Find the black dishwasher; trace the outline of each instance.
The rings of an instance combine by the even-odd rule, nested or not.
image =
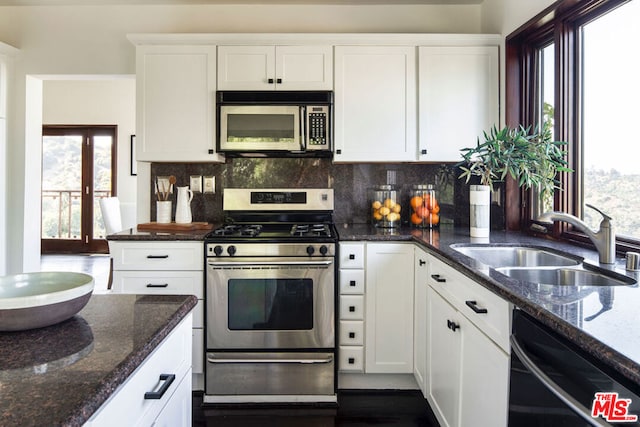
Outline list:
[[[609,369],[573,345],[546,326],[517,308],[514,312],[511,342],[512,348],[510,382],[509,411],[509,427],[545,427],[600,426],[604,425],[639,426],[638,417],[640,413],[640,388]]]

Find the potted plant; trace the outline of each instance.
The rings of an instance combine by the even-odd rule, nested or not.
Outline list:
[[[524,189],[535,188],[541,201],[551,195],[558,186],[556,176],[558,172],[571,171],[565,159],[566,152],[563,147],[567,142],[554,141],[549,123],[545,122],[541,127],[525,127],[521,125],[514,128],[506,127],[499,130],[494,126],[489,133],[484,132],[484,142],[478,141],[475,147],[461,149],[462,160],[458,165],[462,171],[459,177],[468,183],[473,176],[479,177],[480,185],[471,185],[470,190],[470,229],[472,237],[488,237],[489,225],[490,191],[494,191],[494,182],[503,181],[509,175]]]

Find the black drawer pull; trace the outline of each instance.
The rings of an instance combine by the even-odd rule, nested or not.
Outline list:
[[[356,282],[355,280],[351,280],[349,286],[354,287],[356,286]]]
[[[155,284],[149,283],[145,286],[148,288],[164,288],[168,287],[168,283],[160,284]]]
[[[349,358],[348,359],[348,363],[350,364],[354,364],[355,362],[355,358],[351,357]]]
[[[170,256],[168,255],[147,255],[146,259],[166,259]]]
[[[355,306],[349,306],[349,312],[355,312],[356,309]]]
[[[447,327],[453,331],[457,331],[455,330],[460,328],[460,326],[453,321],[449,320],[447,320]]]
[[[437,282],[441,283],[445,283],[446,281],[446,279],[442,277],[438,274],[432,274],[431,277]]]
[[[274,83],[274,79],[273,78],[270,78],[266,81],[270,84],[273,84]]]
[[[159,380],[163,382],[162,386],[156,391],[149,392],[145,392],[144,397],[146,399],[161,399],[171,385],[175,379],[175,374],[160,374]]]
[[[355,254],[349,254],[349,258],[350,260],[354,260],[355,258]]]
[[[419,266],[422,266],[426,264],[426,261],[425,261],[421,259],[419,261]]]
[[[276,81],[277,84],[282,84],[282,80],[281,78],[277,78]]]
[[[348,335],[350,339],[354,339],[356,334],[354,333],[356,332],[349,332],[349,334]]]
[[[465,304],[472,309],[475,313],[480,314],[484,314],[488,313],[488,310],[484,308],[479,308],[477,305],[477,301],[473,300],[467,300],[469,301],[465,301]]]

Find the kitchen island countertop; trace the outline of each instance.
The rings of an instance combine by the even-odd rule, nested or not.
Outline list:
[[[197,297],[189,295],[155,296],[145,295],[93,295],[86,306],[76,315],[67,321],[44,328],[18,332],[0,332],[0,425],[6,426],[83,425],[112,394],[196,305]]]
[[[640,285],[626,286],[584,286],[576,287],[540,285],[510,278],[462,254],[450,246],[454,244],[483,243],[492,245],[509,244],[544,246],[567,252],[584,258],[584,263],[599,266],[597,251],[548,238],[534,236],[527,233],[492,230],[488,239],[472,239],[469,235],[468,228],[445,226],[432,230],[404,228],[394,229],[382,229],[363,224],[345,224],[337,226],[341,241],[412,241],[420,244],[431,250],[437,258],[509,301],[551,328],[598,360],[603,362],[634,383],[636,388],[640,388]],[[636,272],[625,271],[625,258],[618,256],[615,265],[607,268],[640,281],[640,275]]]

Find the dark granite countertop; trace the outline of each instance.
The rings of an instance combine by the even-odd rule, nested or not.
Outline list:
[[[188,295],[158,296],[126,295],[93,295],[86,306],[77,315],[66,321],[49,327],[20,332],[0,332],[0,426],[82,426],[91,416],[110,396],[116,388],[126,380],[141,363],[196,305],[197,297]]]
[[[192,241],[202,241],[211,230],[171,231],[140,231],[134,227],[120,232],[108,235],[106,240],[119,241]],[[217,227],[214,223],[213,228]]]
[[[546,285],[539,285],[510,278],[457,252],[449,245],[465,243],[488,243],[492,244],[515,243],[526,245],[543,246],[568,252],[584,258],[584,263],[599,266],[597,252],[580,246],[519,232],[491,231],[489,239],[472,239],[466,229],[443,226],[435,230],[406,229],[390,230],[377,229],[366,224],[338,226],[340,241],[413,241],[421,244],[441,260],[512,303],[550,327],[595,358],[605,363],[640,387],[640,285],[607,287],[599,286],[584,286],[577,288],[557,287]],[[639,280],[638,273],[624,271],[624,257],[618,257],[615,266],[607,268]]]

